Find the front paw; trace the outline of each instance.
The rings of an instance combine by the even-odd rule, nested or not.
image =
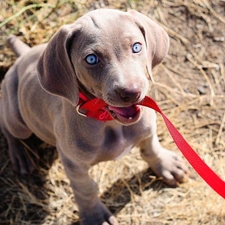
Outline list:
[[[110,212],[103,203],[99,201],[94,207],[80,210],[80,224],[83,225],[118,225],[118,221],[117,220]]]
[[[162,148],[156,158],[149,161],[150,166],[157,176],[162,177],[163,181],[169,185],[172,186],[176,186],[180,183],[186,182],[188,178],[188,170],[184,162],[181,157],[174,153],[166,149]]]

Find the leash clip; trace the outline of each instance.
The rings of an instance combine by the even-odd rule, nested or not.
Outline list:
[[[78,114],[79,115],[85,117],[87,117],[85,114],[79,111],[81,104],[80,104],[76,106],[76,111]]]

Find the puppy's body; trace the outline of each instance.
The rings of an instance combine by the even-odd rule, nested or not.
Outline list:
[[[147,93],[148,89],[147,69],[151,76],[151,69],[163,60],[168,48],[168,37],[164,31],[146,17],[136,12],[124,13],[114,10],[97,10],[86,15],[71,25],[64,26],[52,39],[48,45],[41,45],[29,49],[25,48],[25,52],[19,58],[6,75],[2,84],[1,115],[1,128],[8,141],[10,155],[15,168],[24,174],[33,170],[32,162],[17,139],[27,139],[33,132],[42,140],[57,147],[67,175],[70,180],[80,212],[81,224],[88,225],[110,224],[114,225],[118,224],[116,220],[101,202],[97,195],[97,185],[88,177],[88,169],[93,165],[99,162],[118,158],[138,143],[142,145],[142,157],[146,160],[157,175],[162,176],[167,183],[173,185],[184,180],[187,171],[182,161],[176,155],[161,147],[156,134],[156,116],[153,110],[141,107],[136,111],[135,104],[142,100]],[[109,104],[108,110],[115,119],[111,121],[104,122],[82,116],[77,113],[75,107],[78,102],[78,88],[90,98],[97,97],[102,99]],[[90,60],[97,60],[93,65],[87,59],[88,55]],[[123,18],[123,27],[119,27],[117,23],[121,22]],[[18,40],[14,45],[19,45]],[[139,53],[140,43],[142,48]]]
[[[9,107],[7,111],[13,114],[3,114],[3,118],[5,122],[5,128],[15,137],[19,139],[26,139],[33,133],[47,143],[56,146],[56,139],[69,139],[74,146],[67,146],[70,148],[81,151],[81,155],[85,152],[90,152],[90,156],[94,153],[94,158],[90,160],[90,165],[96,164],[96,162],[115,159],[126,149],[132,147],[142,140],[152,135],[151,129],[155,121],[155,114],[152,110],[142,109],[143,117],[136,123],[129,126],[124,126],[114,121],[105,123],[78,115],[77,115],[75,107],[63,98],[50,94],[40,87],[36,68],[38,59],[45,49],[46,45],[41,45],[32,48],[24,55],[20,57],[11,69],[10,73],[6,75],[2,85],[3,93],[9,92],[6,90],[13,91],[12,95],[4,96],[4,106]],[[68,158],[73,158],[73,155],[68,155]],[[18,81],[18,87],[14,85]],[[74,115],[72,116],[65,116],[65,111],[67,115]],[[18,128],[14,129],[15,123]],[[18,89],[17,95],[14,95]],[[32,62],[27,65],[28,61]],[[153,121],[149,123],[150,119]]]

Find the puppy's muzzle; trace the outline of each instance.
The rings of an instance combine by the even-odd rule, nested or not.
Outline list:
[[[116,90],[117,97],[118,95],[120,99],[120,101],[121,101],[126,104],[132,104],[136,103],[140,100],[141,92],[138,88],[126,89],[124,89],[120,88]]]

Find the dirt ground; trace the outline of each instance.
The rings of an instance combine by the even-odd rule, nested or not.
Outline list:
[[[225,180],[225,150],[225,98],[225,0],[194,0],[190,1],[170,0],[126,0],[117,1],[111,0],[86,1],[58,0],[8,0],[0,0],[0,79],[3,79],[5,73],[15,60],[13,53],[5,45],[6,37],[10,34],[15,34],[31,46],[48,41],[52,34],[63,24],[70,23],[87,11],[105,7],[123,10],[135,9],[150,17],[162,26],[169,34],[171,43],[168,56],[161,65],[154,69],[154,75],[155,83],[152,87],[152,95],[166,114],[201,157],[221,178]],[[93,179],[99,183],[99,194],[102,200],[117,217],[120,225],[162,225],[166,224],[199,225],[205,224],[210,225],[225,224],[225,202],[196,173],[190,166],[190,180],[176,188],[170,188],[157,178],[140,158],[138,149],[133,149],[130,154],[117,161],[102,163],[94,167],[90,172]],[[27,225],[48,224],[78,224],[79,219],[76,205],[74,203],[71,189],[55,149],[43,143],[33,136],[30,140],[39,148],[40,165],[33,175],[28,177],[22,177],[13,173],[7,150],[7,142],[0,132],[0,224]],[[159,114],[158,116],[158,135],[163,146],[181,154],[173,142]]]

